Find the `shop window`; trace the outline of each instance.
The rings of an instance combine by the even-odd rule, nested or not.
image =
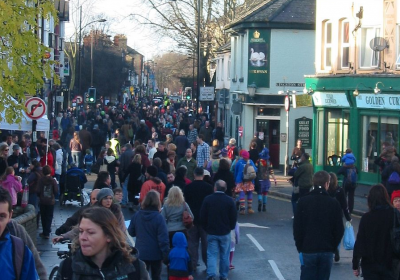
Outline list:
[[[325,130],[326,136],[326,153],[325,151],[326,159],[326,165],[337,166],[341,165],[340,159],[343,154],[347,148],[351,148],[350,146],[348,134],[349,130],[348,129],[349,113],[340,109],[330,109],[326,111],[326,126]]]
[[[362,121],[362,142],[361,163],[362,171],[371,173],[375,173],[379,171],[379,166],[377,165],[375,160],[382,156],[387,159],[392,155],[385,153],[386,149],[393,147],[398,147],[399,143],[399,117],[379,116],[363,116]]]
[[[350,43],[349,38],[349,22],[347,21],[341,21],[341,37],[339,43],[340,41],[341,57],[341,68],[348,68],[349,66]]]
[[[323,135],[324,127],[324,120],[323,116],[324,112],[323,111],[319,111],[318,113],[317,122],[317,126],[316,126],[318,131],[316,133],[317,137],[316,141],[317,145],[315,145],[317,158],[316,160],[317,164],[322,166],[323,165],[325,164],[324,160],[324,156],[323,153],[324,149],[322,148],[324,145],[324,137],[319,137],[320,135],[322,136]]]
[[[258,116],[280,116],[281,114],[281,109],[279,108],[258,108]]]
[[[360,53],[360,67],[363,68],[369,68],[378,67],[380,55],[380,51],[373,51],[370,46],[370,44],[371,40],[375,38],[380,36],[380,28],[376,27],[370,27],[366,28],[361,28],[361,32]]]

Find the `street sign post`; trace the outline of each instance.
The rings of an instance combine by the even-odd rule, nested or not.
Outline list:
[[[83,104],[83,97],[79,95],[75,97],[75,102],[79,105]]]
[[[214,91],[214,87],[200,87],[200,93],[199,100],[202,101],[214,101],[215,97]]]
[[[239,137],[242,137],[243,135],[243,126],[239,126],[238,130],[239,134]]]
[[[45,102],[41,99],[37,97],[33,97],[26,100],[25,104],[26,110],[27,115],[30,119],[35,120],[39,119],[45,115],[46,111],[46,106]]]

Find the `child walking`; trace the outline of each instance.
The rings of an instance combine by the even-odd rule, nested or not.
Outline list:
[[[173,237],[172,241],[173,249],[170,251],[168,259],[169,269],[168,273],[169,277],[168,280],[193,280],[192,271],[191,261],[187,249],[187,240],[183,232],[176,232]]]
[[[237,221],[236,224],[235,229],[231,231],[231,244],[229,260],[229,269],[231,270],[235,268],[232,263],[233,258],[235,250],[235,245],[239,243],[239,238],[240,234],[239,225]]]
[[[265,147],[259,155],[259,159],[256,164],[257,168],[258,168],[257,179],[260,183],[260,192],[258,195],[258,211],[261,212],[261,210],[266,213],[267,196],[271,185],[270,178],[271,176],[274,180],[275,184],[276,187],[276,180],[272,166],[272,164],[270,164],[269,158],[269,150]]]
[[[87,149],[86,152],[86,154],[84,158],[84,162],[86,167],[86,173],[87,175],[91,175],[91,169],[94,161],[93,159],[93,155],[92,157],[90,149]]]
[[[11,196],[12,200],[12,205],[14,208],[17,204],[17,193],[21,191],[22,190],[22,186],[21,182],[22,178],[19,176],[15,176],[15,172],[13,167],[9,166],[8,168],[7,166],[5,173],[1,182],[1,184],[4,188],[8,190]]]

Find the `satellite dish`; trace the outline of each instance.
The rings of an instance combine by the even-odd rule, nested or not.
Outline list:
[[[382,51],[386,48],[388,48],[388,44],[386,40],[384,38],[380,37],[374,37],[370,42],[370,48],[375,51]]]

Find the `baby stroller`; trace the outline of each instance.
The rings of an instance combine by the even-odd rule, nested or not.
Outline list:
[[[80,202],[80,205],[83,206],[84,204],[84,197],[82,191],[84,184],[82,184],[80,177],[78,174],[66,174],[65,183],[65,189],[63,193],[60,196],[59,203],[60,201],[60,206],[65,205],[66,201],[76,201]]]

